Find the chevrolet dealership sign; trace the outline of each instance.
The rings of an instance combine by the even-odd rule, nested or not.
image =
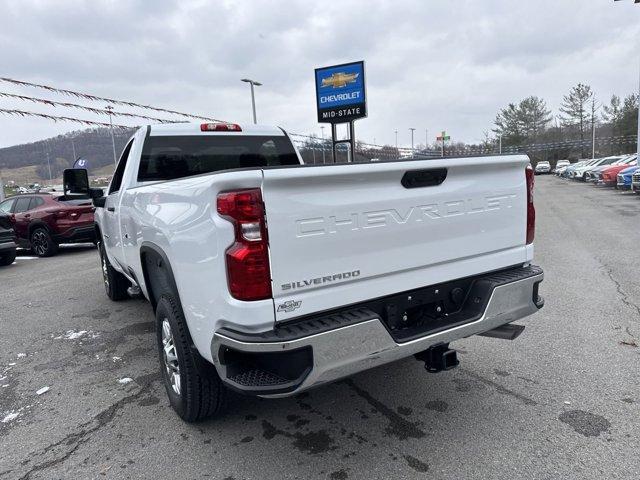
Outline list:
[[[316,96],[318,119],[319,123],[343,123],[367,116],[364,61],[315,69]]]

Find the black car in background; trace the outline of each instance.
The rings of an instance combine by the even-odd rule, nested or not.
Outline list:
[[[17,246],[15,242],[15,234],[12,221],[10,215],[0,211],[0,266],[12,265],[16,257],[16,250]]]

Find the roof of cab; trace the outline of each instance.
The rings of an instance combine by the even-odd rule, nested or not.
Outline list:
[[[258,135],[283,136],[284,132],[279,127],[266,125],[244,124],[238,124],[243,131],[201,131],[201,123],[224,123],[222,122],[200,122],[198,123],[178,123],[156,124],[150,125],[150,136],[170,136],[193,135],[202,135],[206,136],[217,135],[234,135],[238,136],[247,135]]]

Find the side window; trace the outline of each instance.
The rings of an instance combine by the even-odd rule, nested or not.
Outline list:
[[[44,204],[44,200],[42,198],[38,197],[32,197],[31,202],[29,206],[29,210],[35,209],[36,208]]]
[[[16,200],[14,211],[16,214],[25,212],[30,209],[29,208],[30,203],[32,197],[21,197]]]
[[[109,195],[120,190],[123,177],[125,169],[133,143],[133,138],[125,147],[123,151],[115,171],[109,188],[108,195]]]
[[[0,203],[0,212],[9,213],[11,212],[11,209],[15,201],[15,199],[10,199]]]

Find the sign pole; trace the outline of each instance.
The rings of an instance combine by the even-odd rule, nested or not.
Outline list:
[[[332,122],[331,126],[332,142],[332,148],[333,164],[337,163],[337,155],[336,128],[336,124]]]
[[[351,158],[351,162],[354,162],[355,158],[355,131],[354,122],[353,120],[349,122],[349,134],[350,138]]]

